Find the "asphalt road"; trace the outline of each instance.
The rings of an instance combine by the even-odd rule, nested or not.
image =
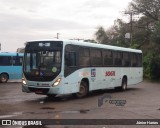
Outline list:
[[[59,119],[160,119],[160,83],[153,83],[145,81],[137,85],[128,86],[128,90],[124,92],[120,92],[115,90],[103,90],[91,92],[88,96],[82,99],[76,99],[71,95],[59,96],[52,99],[48,98],[44,95],[37,95],[33,93],[23,93],[21,90],[21,83],[15,82],[10,82],[5,84],[1,83],[0,84],[0,119]],[[128,125],[119,126],[117,125],[104,125],[103,123],[100,125],[94,125],[96,126],[91,125],[83,126],[83,127],[90,128],[94,127],[98,128],[115,127],[140,127],[142,126]],[[58,125],[56,126],[48,125],[46,126],[39,126],[34,128],[50,128],[54,127],[65,128],[78,127],[82,127],[81,125],[62,125],[64,126]],[[34,127],[28,126],[11,126],[17,128],[32,128]],[[158,127],[153,125],[147,126],[143,125],[143,127]],[[0,126],[1,127],[7,127],[5,126]]]

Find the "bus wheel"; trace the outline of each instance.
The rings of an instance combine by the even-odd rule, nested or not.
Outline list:
[[[77,98],[81,98],[86,96],[88,93],[88,87],[86,82],[82,81],[81,80],[80,88],[79,92],[72,95],[75,96]]]
[[[2,83],[6,83],[8,80],[9,79],[7,74],[3,73],[0,75],[0,82]]]
[[[122,79],[121,91],[125,91],[127,88],[127,79],[125,78]]]

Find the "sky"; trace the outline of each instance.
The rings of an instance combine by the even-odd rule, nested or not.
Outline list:
[[[15,52],[19,48],[24,47],[24,43],[30,40],[51,39],[56,38],[58,32],[60,39],[94,39],[94,34],[99,26],[103,26],[106,29],[112,26],[117,18],[122,18],[128,17],[123,15],[123,11],[127,8],[128,5],[131,0],[0,0],[0,35],[1,51],[10,52]]]

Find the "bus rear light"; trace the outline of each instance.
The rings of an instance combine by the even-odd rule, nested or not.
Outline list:
[[[54,87],[58,85],[60,83],[61,79],[62,78],[58,78],[53,84],[52,86]]]
[[[22,81],[23,85],[26,85],[26,82],[25,78],[22,78]]]

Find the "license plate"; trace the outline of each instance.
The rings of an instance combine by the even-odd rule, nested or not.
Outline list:
[[[43,94],[43,91],[41,90],[35,90],[35,93],[38,94]]]

